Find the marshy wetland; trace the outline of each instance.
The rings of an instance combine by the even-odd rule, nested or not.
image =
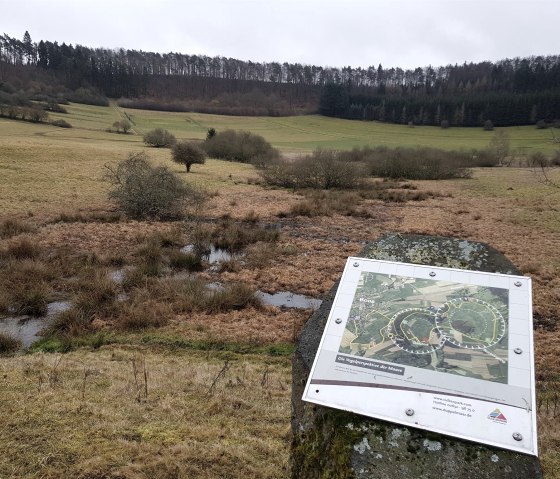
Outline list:
[[[383,187],[392,195],[349,192],[314,192],[266,186],[253,165],[211,159],[187,172],[172,161],[168,148],[145,148],[141,135],[154,126],[166,127],[180,139],[203,139],[208,128],[248,130],[260,134],[292,159],[319,146],[341,149],[365,146],[426,145],[455,149],[486,146],[492,136],[481,129],[416,127],[350,121],[314,116],[279,118],[246,118],[184,113],[167,113],[70,104],[67,114],[51,114],[71,122],[72,129],[0,119],[0,311],[1,335],[0,400],[2,404],[0,478],[55,477],[107,478],[242,477],[281,478],[288,474],[290,435],[290,356],[300,329],[339,277],[348,256],[358,254],[367,242],[389,232],[453,236],[487,243],[505,254],[533,282],[537,393],[541,458],[546,478],[560,478],[560,427],[560,365],[557,340],[560,311],[560,189],[544,184],[537,172],[520,161],[516,167],[473,168],[471,178],[395,181]],[[104,166],[145,150],[154,163],[167,166],[186,182],[209,191],[205,205],[186,204],[183,219],[127,219],[109,199]],[[555,152],[546,133],[528,126],[506,129],[521,160],[527,152]],[[133,132],[125,135],[106,132],[105,128],[126,113],[134,120]],[[382,180],[370,178],[371,189],[381,190]],[[560,180],[558,168],[550,170],[551,179]]]

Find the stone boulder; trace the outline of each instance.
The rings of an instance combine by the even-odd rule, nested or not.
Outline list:
[[[292,431],[291,469],[293,479],[430,479],[434,478],[473,479],[538,479],[543,477],[537,457],[470,442],[418,429],[403,426],[305,402],[301,399],[338,286],[336,283],[325,297],[321,306],[308,321],[299,338],[293,360]],[[485,244],[444,237],[393,234],[385,236],[367,245],[359,256],[364,258],[519,275],[519,270],[497,250]]]

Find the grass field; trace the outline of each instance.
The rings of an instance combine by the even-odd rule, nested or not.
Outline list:
[[[111,126],[125,111],[134,122],[134,130],[140,134],[157,127],[168,129],[179,138],[192,139],[204,139],[208,128],[213,127],[219,131],[227,129],[246,130],[262,135],[275,147],[288,151],[308,151],[318,147],[338,149],[350,149],[354,147],[386,145],[391,147],[400,146],[427,146],[445,149],[481,149],[487,147],[493,133],[484,131],[480,128],[452,128],[444,130],[438,127],[413,127],[373,122],[352,121],[312,115],[288,117],[240,117],[202,114],[196,113],[178,113],[76,105],[70,105],[68,109],[74,127],[103,130]],[[538,130],[532,126],[503,128],[509,133],[512,149],[526,155],[536,150],[551,154],[555,149],[550,133],[546,130]],[[67,118],[67,115],[53,114],[52,118]]]
[[[7,479],[28,477],[57,478],[155,478],[159,479],[186,478],[281,478],[287,476],[289,430],[287,420],[290,415],[290,364],[287,358],[267,359],[229,355],[209,359],[206,355],[186,352],[164,353],[108,348],[97,352],[80,351],[61,355],[35,355],[1,360],[3,416],[0,422],[3,432],[0,441],[3,453],[0,463],[0,477]],[[218,378],[227,361],[227,370]],[[142,378],[135,374],[135,366]],[[18,434],[5,434],[10,430]]]
[[[159,163],[169,166],[186,180],[208,187],[213,194],[201,215],[208,224],[218,224],[226,218],[245,219],[246,229],[261,221],[282,229],[276,244],[255,244],[245,250],[245,259],[230,262],[222,272],[210,269],[198,274],[207,282],[238,282],[266,292],[289,291],[319,298],[339,277],[347,257],[358,253],[366,242],[390,232],[444,235],[484,242],[498,249],[533,280],[534,309],[540,322],[535,334],[541,458],[547,479],[560,479],[560,428],[557,424],[560,375],[556,327],[560,309],[560,190],[543,185],[531,169],[523,168],[475,169],[472,179],[411,182],[417,190],[437,192],[426,200],[399,203],[349,197],[360,205],[360,213],[313,217],[285,217],[288,210],[309,200],[296,192],[263,188],[251,180],[259,175],[252,166],[210,159],[187,175],[182,167],[171,162],[169,149],[145,149],[140,133],[158,126],[169,129],[179,138],[204,139],[208,127],[243,129],[259,133],[287,153],[304,153],[318,146],[341,149],[364,145],[426,145],[448,149],[485,147],[492,135],[479,129],[442,129],[357,122],[311,116],[283,118],[242,118],[210,115],[127,110],[136,124],[132,135],[120,135],[104,131],[125,114],[120,108],[69,105],[67,115],[55,114],[75,126],[71,129],[0,119],[0,220],[17,218],[30,227],[30,231],[0,241],[0,252],[18,251],[27,240],[35,257],[15,260],[9,266],[31,272],[50,288],[51,300],[73,300],[85,285],[81,273],[111,271],[118,265],[133,269],[142,259],[139,253],[153,237],[174,238],[176,250],[189,243],[200,225],[196,221],[168,223],[152,221],[102,221],[114,208],[107,200],[108,185],[103,180],[104,164],[117,162],[132,152],[145,150]],[[95,319],[95,334],[73,343],[69,353],[42,352],[0,358],[0,401],[6,413],[0,420],[0,477],[12,479],[41,477],[138,479],[143,478],[286,477],[289,448],[290,400],[289,354],[292,342],[311,312],[270,306],[213,313],[198,311],[176,314],[163,326],[139,332],[115,333],[109,312]],[[546,131],[524,127],[508,129],[513,147],[525,151],[554,151]],[[150,298],[151,304],[168,311],[170,300]],[[49,343],[35,349],[61,350],[60,344]],[[56,220],[61,213],[78,216],[72,220]],[[62,279],[54,271],[71,271]],[[560,170],[554,170],[554,178],[560,182]],[[145,361],[148,380],[142,382]]]
[[[219,130],[230,129],[247,130],[262,135],[274,146],[283,150],[294,151],[308,151],[315,148],[350,149],[355,147],[384,145],[389,147],[404,146],[427,146],[445,149],[481,149],[487,147],[493,133],[484,131],[480,128],[453,128],[445,130],[435,127],[413,127],[373,122],[350,121],[313,115],[275,118],[267,117],[233,117],[192,113],[165,113],[137,110],[126,110],[141,131],[157,126],[171,130],[177,137],[204,139],[208,128],[213,127]],[[549,132],[528,126],[507,128],[513,149],[525,154],[535,151],[553,152],[552,138]]]

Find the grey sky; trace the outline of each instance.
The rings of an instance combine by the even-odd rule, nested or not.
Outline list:
[[[381,64],[385,67],[435,66],[458,63],[535,55],[560,54],[560,36],[557,29],[560,16],[560,0],[261,0],[0,0],[0,33],[21,38],[27,29],[34,41],[47,40],[97,47],[120,47],[148,51],[216,55],[256,61],[284,61],[327,66],[365,66]]]

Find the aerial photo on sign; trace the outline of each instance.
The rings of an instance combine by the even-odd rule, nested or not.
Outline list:
[[[507,384],[508,376],[508,289],[502,289],[427,279],[405,277],[362,271],[339,349],[340,353],[441,372]]]

